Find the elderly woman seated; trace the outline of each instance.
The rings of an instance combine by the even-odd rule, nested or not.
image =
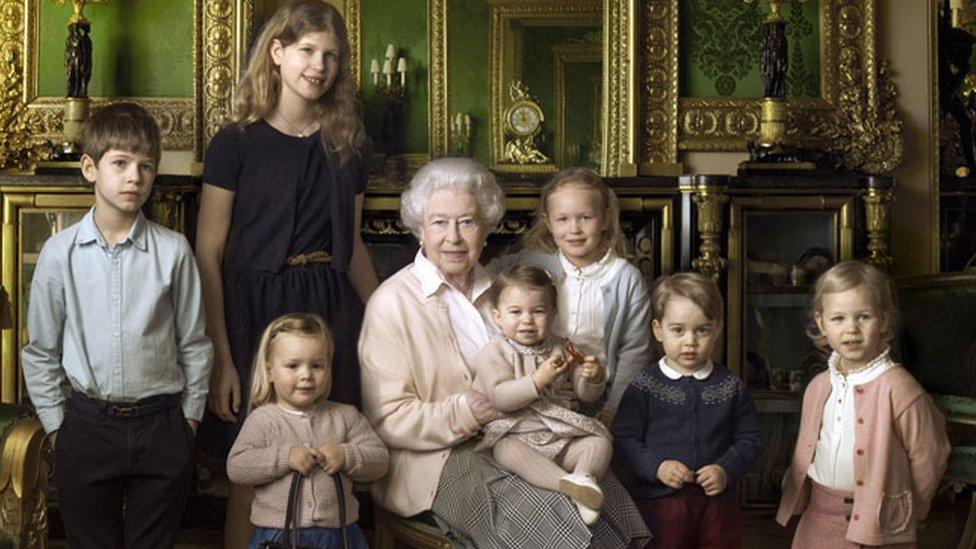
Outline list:
[[[504,196],[492,174],[474,160],[460,158],[443,158],[429,163],[418,172],[402,195],[401,220],[421,242],[413,262],[386,280],[368,301],[359,345],[365,413],[390,449],[389,476],[373,485],[374,499],[382,506],[404,517],[414,516],[434,523],[468,546],[495,547],[558,547],[562,548],[643,546],[649,534],[626,491],[610,474],[600,483],[606,498],[600,519],[591,527],[585,526],[576,507],[562,494],[534,487],[501,467],[486,454],[474,452],[475,440],[481,426],[500,416],[485,396],[473,390],[475,358],[493,329],[488,322],[488,291],[492,281],[479,262],[487,234],[498,224],[504,212]]]

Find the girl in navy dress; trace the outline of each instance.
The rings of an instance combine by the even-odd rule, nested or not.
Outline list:
[[[293,0],[279,9],[258,36],[236,94],[234,120],[211,140],[205,158],[196,248],[203,284],[208,330],[216,350],[207,411],[198,439],[205,453],[225,458],[243,422],[247,395],[255,349],[263,327],[283,313],[306,312],[323,315],[336,336],[332,400],[359,406],[359,383],[356,347],[363,303],[377,286],[377,278],[360,233],[361,208],[366,184],[362,150],[365,137],[350,68],[350,53],[345,24],[335,8],[320,0]],[[250,533],[247,518],[251,495],[246,488],[232,485],[227,510],[226,546],[245,546]]]

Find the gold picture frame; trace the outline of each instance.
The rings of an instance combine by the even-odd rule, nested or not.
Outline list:
[[[824,147],[837,155],[846,168],[869,173],[884,173],[892,170],[900,163],[904,148],[901,120],[896,107],[896,92],[885,61],[878,52],[877,0],[820,0],[821,94],[820,98],[789,100],[789,136],[797,142]],[[644,172],[654,171],[655,167],[677,163],[678,151],[726,151],[745,150],[747,141],[758,139],[761,99],[678,98],[678,0],[650,0],[643,3],[641,90],[644,118],[641,136],[640,162]]]
[[[606,176],[620,177],[637,175],[637,118],[638,114],[636,82],[637,66],[635,55],[638,11],[638,0],[492,0],[495,13],[527,14],[557,11],[562,14],[594,13],[599,9],[603,23],[603,97],[604,113],[601,121],[603,140],[601,155],[601,173]],[[428,0],[429,86],[429,150],[432,157],[449,155],[450,120],[448,69],[449,63],[448,38],[449,0]],[[491,121],[500,120],[501,101],[492,104],[489,110]],[[492,128],[490,150],[495,151],[500,139]],[[492,48],[501,46],[500,38],[492,31]],[[492,90],[498,90],[501,82],[491,81]],[[501,28],[492,23],[492,29]]]
[[[4,86],[19,88],[20,98],[27,110],[26,127],[34,140],[38,141],[50,140],[56,143],[63,138],[64,131],[63,124],[66,98],[38,96],[37,75],[39,55],[39,13],[41,0],[6,0],[2,2],[5,24],[0,30],[0,52],[12,53],[14,82],[4,82]],[[194,97],[91,97],[91,106],[95,108],[120,101],[132,101],[146,108],[160,126],[163,148],[170,150],[194,150],[196,146],[196,124],[195,108],[199,87],[195,85]],[[196,44],[199,34],[199,23],[204,4],[203,0],[192,0],[194,9],[194,36],[191,44]]]

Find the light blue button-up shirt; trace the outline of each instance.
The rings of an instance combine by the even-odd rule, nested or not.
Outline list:
[[[28,317],[29,342],[22,351],[22,365],[28,392],[47,433],[58,429],[64,417],[65,397],[62,387],[67,380],[73,390],[95,398],[116,402],[130,402],[156,395],[182,393],[182,407],[186,418],[201,420],[205,406],[212,360],[212,345],[205,333],[200,278],[190,246],[184,236],[145,219],[140,212],[126,238],[110,247],[94,223],[92,208],[81,221],[52,236],[43,247],[33,276]]]

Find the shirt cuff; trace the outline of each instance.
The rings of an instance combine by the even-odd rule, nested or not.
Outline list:
[[[182,399],[182,408],[185,418],[191,420],[202,421],[206,404],[206,400],[205,396],[191,396],[184,392]]]
[[[37,414],[47,434],[49,434],[60,429],[60,427],[64,419],[64,405],[54,407],[41,409],[37,410]]]

